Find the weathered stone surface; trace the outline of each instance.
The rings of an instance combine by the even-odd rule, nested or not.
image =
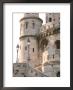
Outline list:
[[[25,17],[20,20],[20,35],[19,40],[20,38],[19,48],[20,46],[19,50],[18,57],[19,58],[18,63],[14,63],[13,66],[13,76],[16,77],[52,77],[61,76],[59,75],[60,73],[60,14],[58,13],[47,13],[46,16],[46,24],[44,25],[42,25],[42,21],[39,17],[39,14],[33,13],[28,13],[23,16]],[[30,41],[29,47],[28,44],[28,37]],[[50,18],[50,22],[49,20]]]

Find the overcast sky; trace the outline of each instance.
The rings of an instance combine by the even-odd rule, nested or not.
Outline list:
[[[13,63],[17,62],[16,61],[17,55],[16,47],[18,43],[19,45],[19,37],[20,29],[20,25],[19,21],[22,17],[23,19],[24,13],[13,13]],[[45,13],[39,13],[39,17],[43,20],[43,25],[45,22]]]

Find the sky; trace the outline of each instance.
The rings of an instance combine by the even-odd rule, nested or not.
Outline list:
[[[13,63],[16,63],[17,54],[17,50],[16,47],[18,43],[19,45],[19,38],[20,34],[19,36],[20,30],[20,22],[19,22],[21,18],[25,17],[24,16],[24,13],[13,13]],[[45,24],[45,13],[39,13],[39,17],[43,20],[43,24]]]

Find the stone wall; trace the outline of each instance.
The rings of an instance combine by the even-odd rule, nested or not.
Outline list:
[[[38,42],[36,38],[37,37],[29,37],[30,41],[29,51],[28,51],[28,47],[27,42],[28,44],[27,40],[28,42],[28,37],[25,37],[24,39],[20,41],[20,45],[19,58],[19,63],[23,63],[27,62],[28,58],[28,52],[29,52],[30,61],[29,62],[33,65],[31,66],[36,65],[39,63],[38,54]],[[34,49],[34,50],[33,51],[33,49]]]
[[[61,47],[59,46],[60,45],[60,32],[58,32],[58,30],[60,31],[60,28],[59,27],[57,27],[57,32],[55,34],[54,31],[56,31],[56,28],[52,28],[51,29],[49,28],[48,32],[47,32],[46,25],[44,26],[45,28],[42,27],[40,31],[40,36],[43,36],[40,38],[40,45],[39,45],[41,47],[43,45],[43,49],[42,52],[40,52],[40,57],[42,55],[42,64],[43,64],[43,66],[42,66],[42,72],[45,73],[48,75],[51,74],[51,76],[56,76],[56,74],[57,72],[60,71],[60,65],[58,63],[56,65],[53,64],[53,66],[55,66],[56,67],[56,65],[58,65],[57,69],[58,68],[58,71],[57,70],[56,68],[54,69],[55,72],[52,71],[52,68],[50,69],[51,71],[48,70],[48,68],[50,68],[51,67],[51,65],[44,65],[45,63],[50,64],[49,62],[53,62],[54,61],[54,64],[57,61],[60,63],[60,48],[57,48],[57,46],[56,46],[56,41],[59,41],[59,45],[58,46]],[[45,45],[46,42],[48,41],[48,43]],[[53,32],[50,34],[50,32]],[[46,71],[47,69],[48,71]],[[52,31],[52,30],[54,30]],[[49,73],[48,72],[49,72]],[[56,72],[56,73],[55,72]]]
[[[48,76],[44,74],[39,70],[34,68],[29,65],[28,67],[27,64],[23,63],[14,63],[13,66],[13,77],[46,77]]]
[[[14,63],[13,66],[13,77],[57,77],[57,73],[60,72],[60,66],[58,65],[53,65],[53,66],[49,64],[45,65],[44,66],[44,71],[39,70],[38,68],[34,68],[29,65],[28,65],[24,63],[25,64],[18,63]],[[42,66],[41,65],[41,67],[42,67]]]
[[[44,68],[43,74],[44,74],[49,77],[57,77],[57,73],[60,72],[60,65],[58,64],[55,65],[54,63],[53,65],[48,63],[46,66],[45,64],[43,68]]]
[[[20,22],[20,36],[19,40],[20,38],[19,48],[20,46],[19,51],[19,55],[18,53],[19,58],[18,63],[27,63],[28,61],[28,55],[30,58],[30,59],[29,63],[34,67],[37,65],[39,65],[39,61],[40,62],[38,58],[38,48],[39,50],[38,46],[38,42],[37,37],[39,34],[40,27],[42,26],[42,21],[39,17],[39,14],[37,13],[27,13],[23,16],[25,17],[21,19]],[[30,40],[30,44],[28,49],[28,47],[27,43],[28,45],[28,37]],[[27,25],[27,29],[26,27]],[[28,54],[29,52],[29,55]]]
[[[55,26],[55,27],[60,26],[60,13],[46,13],[46,23],[48,23],[50,25],[51,24]],[[51,20],[48,19],[52,18],[51,19]]]
[[[31,19],[25,19],[20,22],[20,37],[26,35],[38,35],[39,33],[40,27],[42,26],[42,22],[38,19],[34,18],[33,19],[29,18]],[[26,22],[28,22],[28,28],[26,30]],[[34,24],[34,29],[33,26],[33,22]]]

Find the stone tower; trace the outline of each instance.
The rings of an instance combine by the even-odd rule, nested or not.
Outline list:
[[[42,26],[40,30],[40,34],[41,38],[40,43],[41,48],[43,48],[42,51],[42,71],[45,75],[50,76],[57,76],[61,74],[59,74],[60,72],[60,13],[46,13],[46,24]]]
[[[20,34],[19,41],[20,39],[19,48],[19,58],[18,63],[28,63],[29,61],[30,65],[32,65],[34,67],[37,65],[39,65],[38,52],[38,42],[37,37],[39,33],[40,29],[41,25],[42,27],[42,23],[43,21],[39,18],[39,14],[37,13],[26,13],[25,15],[24,13],[24,17],[20,20]]]
[[[46,23],[50,25],[50,28],[54,26],[55,27],[60,27],[60,13],[46,13]]]

